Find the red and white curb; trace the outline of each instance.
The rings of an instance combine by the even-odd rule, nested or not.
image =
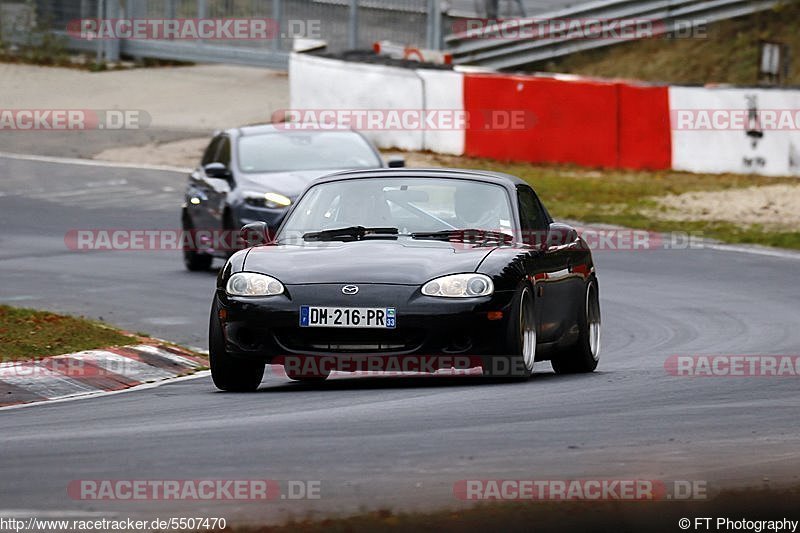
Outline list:
[[[147,384],[154,384],[193,374],[207,365],[207,361],[181,349],[161,344],[141,344],[129,346],[86,351],[49,357],[37,360],[0,363],[0,408],[46,401],[57,401],[125,390]]]

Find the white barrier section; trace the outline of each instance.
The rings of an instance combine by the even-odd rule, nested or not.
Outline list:
[[[672,148],[672,167],[677,170],[717,173],[752,173],[775,176],[800,175],[800,90],[787,90],[669,87]]]
[[[373,64],[351,62],[293,53],[289,65],[290,105],[292,110],[339,110],[418,111],[423,110],[423,82],[414,70]],[[398,148],[404,150],[423,150],[423,130],[417,129],[412,131],[399,129],[390,130],[363,128],[359,130],[381,148]]]
[[[449,70],[403,68],[385,65],[351,62],[293,53],[289,65],[290,105],[293,111],[353,110],[375,110],[382,119],[375,128],[367,127],[359,129],[380,148],[396,148],[404,150],[429,150],[439,153],[461,155],[464,151],[464,116],[463,74]],[[392,125],[391,111],[406,112],[420,125],[411,127]]]
[[[464,113],[463,73],[448,70],[416,69],[417,74],[424,80],[424,89],[425,109],[429,111],[441,111],[457,120],[459,116],[466,120]],[[424,132],[424,148],[437,153],[460,155],[464,154],[465,136],[465,126],[454,123],[453,127],[448,129],[443,119],[437,129],[429,130]]]

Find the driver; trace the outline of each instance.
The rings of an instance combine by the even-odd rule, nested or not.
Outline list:
[[[457,187],[454,200],[455,213],[463,228],[501,231],[501,213],[502,207],[501,198],[496,194],[486,194],[486,187],[477,188],[471,185],[464,184]]]
[[[349,225],[360,225],[370,227],[392,226],[392,219],[389,207],[384,197],[382,188],[378,186],[366,187],[362,184],[357,184],[347,189],[346,193],[342,195],[340,211],[338,218],[339,222],[345,222]]]

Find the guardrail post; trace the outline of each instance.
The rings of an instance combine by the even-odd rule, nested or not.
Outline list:
[[[97,38],[96,58],[95,62],[98,66],[102,62],[103,58],[104,48],[104,40]],[[98,20],[102,20],[104,12],[104,0],[97,0],[97,11],[96,15]]]
[[[348,48],[353,50],[358,48],[358,27],[359,23],[358,16],[358,0],[350,0],[349,7],[348,39]]]
[[[196,9],[196,15],[198,20],[204,20],[207,16],[207,0],[197,0]],[[198,39],[198,43],[202,44],[204,42],[202,39]]]
[[[428,0],[426,38],[426,46],[428,49],[439,50],[442,48],[442,16],[440,0]]]
[[[176,18],[176,9],[175,0],[166,0],[165,5],[165,13],[164,15],[165,19],[172,19]]]
[[[118,62],[120,58],[120,40],[116,39],[113,39],[106,41],[106,60],[110,62]],[[109,19],[116,19],[121,18],[121,8],[119,0],[106,0],[106,17]]]
[[[283,9],[283,0],[272,0],[272,15],[273,23],[276,29],[276,33],[273,38],[272,45],[273,50],[280,50],[282,43],[282,37],[281,33],[282,29]]]

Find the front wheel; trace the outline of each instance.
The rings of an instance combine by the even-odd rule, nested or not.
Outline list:
[[[263,377],[265,367],[264,363],[242,360],[230,356],[225,348],[225,343],[218,313],[218,307],[216,299],[211,310],[209,333],[209,364],[213,382],[217,388],[224,391],[239,392],[253,391],[257,389]]]
[[[206,271],[210,269],[213,261],[213,256],[196,251],[197,243],[191,244],[184,244],[183,255],[184,266],[190,271]],[[188,215],[184,215],[183,226],[184,233],[190,233],[192,230],[192,225],[187,220]],[[190,242],[195,239],[189,239]]]
[[[597,279],[593,277],[586,283],[585,295],[578,320],[579,330],[579,338],[575,345],[552,359],[551,363],[555,372],[560,374],[577,373],[587,373],[595,370],[599,361],[601,325],[601,319]]]
[[[213,259],[210,255],[191,250],[183,250],[183,258],[185,267],[190,271],[206,271],[210,269]]]
[[[517,289],[512,306],[508,324],[504,354],[485,358],[483,366],[483,375],[490,377],[505,377],[523,380],[527,380],[533,372],[533,367],[536,355],[537,339],[533,295],[530,284],[523,282]]]

